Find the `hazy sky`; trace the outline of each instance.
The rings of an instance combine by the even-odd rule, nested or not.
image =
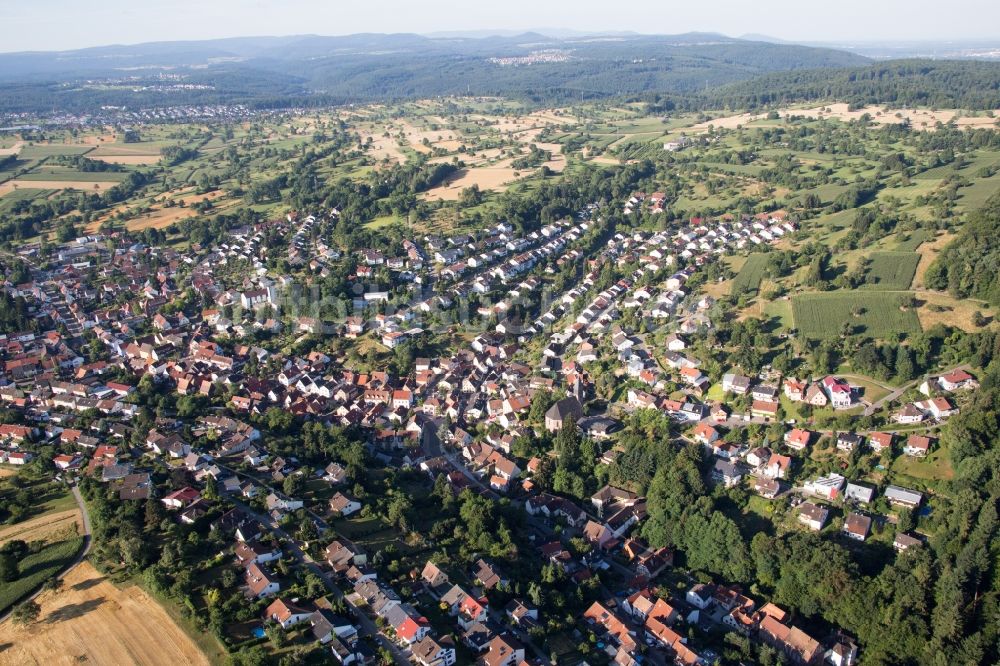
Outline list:
[[[466,0],[207,0],[0,0],[1,51],[74,49],[87,46],[254,35],[320,34],[338,35],[362,32],[431,32],[460,30],[556,28],[590,31],[626,30],[644,33],[670,34],[691,31],[713,31],[735,36],[754,32],[797,41],[879,40],[1000,38],[1000,0],[953,0],[928,11],[912,0],[837,0],[828,3],[809,0]]]

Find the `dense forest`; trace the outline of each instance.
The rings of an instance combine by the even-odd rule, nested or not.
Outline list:
[[[925,275],[927,286],[934,289],[946,289],[954,295],[963,298],[971,297],[985,300],[994,305],[1000,304],[1000,237],[997,232],[1000,228],[1000,192],[992,196],[981,209],[971,214],[955,240],[940,253]]]
[[[717,35],[634,36],[611,40],[560,40],[533,33],[510,38],[456,39],[441,40],[412,35],[361,35],[342,37],[302,37],[182,42],[99,48],[63,53],[0,54],[0,113],[61,110],[86,112],[104,104],[134,108],[192,104],[246,104],[257,108],[315,107],[341,103],[393,100],[450,95],[500,95],[546,104],[658,91],[684,95],[776,71],[859,66],[869,62],[861,56],[837,50],[739,40]],[[520,66],[503,65],[503,58],[532,58],[537,52],[560,52],[555,61],[542,59]],[[149,74],[124,80],[116,66],[125,62],[132,68],[142,64]],[[167,77],[157,71],[160,67],[171,71]]]
[[[1000,63],[967,61],[901,60],[872,64],[865,58],[846,51],[734,39],[718,35],[631,36],[612,40],[561,40],[539,35],[441,40],[412,35],[373,35],[338,37],[311,36],[165,43],[89,49],[63,53],[0,54],[0,112],[87,111],[104,104],[134,108],[195,104],[244,104],[257,108],[311,107],[453,95],[497,95],[544,105],[613,97],[648,97],[669,109],[753,108],[799,101],[838,99],[860,105],[872,103],[989,109],[1000,108]],[[121,61],[144,64],[151,73],[124,81],[114,66]],[[541,52],[560,54],[553,60],[530,58]],[[168,79],[155,71],[160,67],[171,69]],[[509,59],[530,59],[518,66],[510,66]]]
[[[1000,109],[1000,62],[900,60],[853,68],[804,70],[769,73],[753,79],[720,87],[685,103],[699,108],[715,108],[750,109],[793,102],[836,99],[860,106],[871,104],[888,104],[899,107],[932,106],[943,108]]]

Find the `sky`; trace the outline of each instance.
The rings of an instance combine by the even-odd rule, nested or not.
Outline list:
[[[924,11],[915,0],[841,0],[817,3],[810,0],[563,0],[370,0],[364,3],[345,0],[49,0],[0,0],[1,52],[63,50],[102,45],[260,35],[320,34],[340,35],[364,32],[412,32],[424,34],[445,31],[519,30],[553,28],[592,32],[631,31],[649,34],[674,34],[692,31],[717,32],[733,36],[755,33],[793,41],[821,42],[1000,39],[1000,0],[953,0],[933,11]]]

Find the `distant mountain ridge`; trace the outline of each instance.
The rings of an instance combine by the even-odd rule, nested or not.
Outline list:
[[[741,40],[713,33],[688,33],[676,35],[603,34],[554,37],[537,32],[481,37],[452,36],[434,37],[407,33],[330,36],[311,35],[244,37],[196,41],[114,45],[60,52],[0,53],[0,111],[80,110],[96,104],[135,108],[190,103],[244,103],[263,106],[379,101],[458,94],[494,95],[566,101],[650,92],[688,94],[768,73],[802,69],[853,67],[870,62],[864,57],[837,50]]]

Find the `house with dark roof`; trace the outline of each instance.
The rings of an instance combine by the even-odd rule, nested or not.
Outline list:
[[[569,396],[558,401],[549,408],[545,415],[544,421],[546,430],[550,432],[556,432],[561,430],[566,421],[570,419],[578,422],[583,415],[582,403],[574,396]]]

